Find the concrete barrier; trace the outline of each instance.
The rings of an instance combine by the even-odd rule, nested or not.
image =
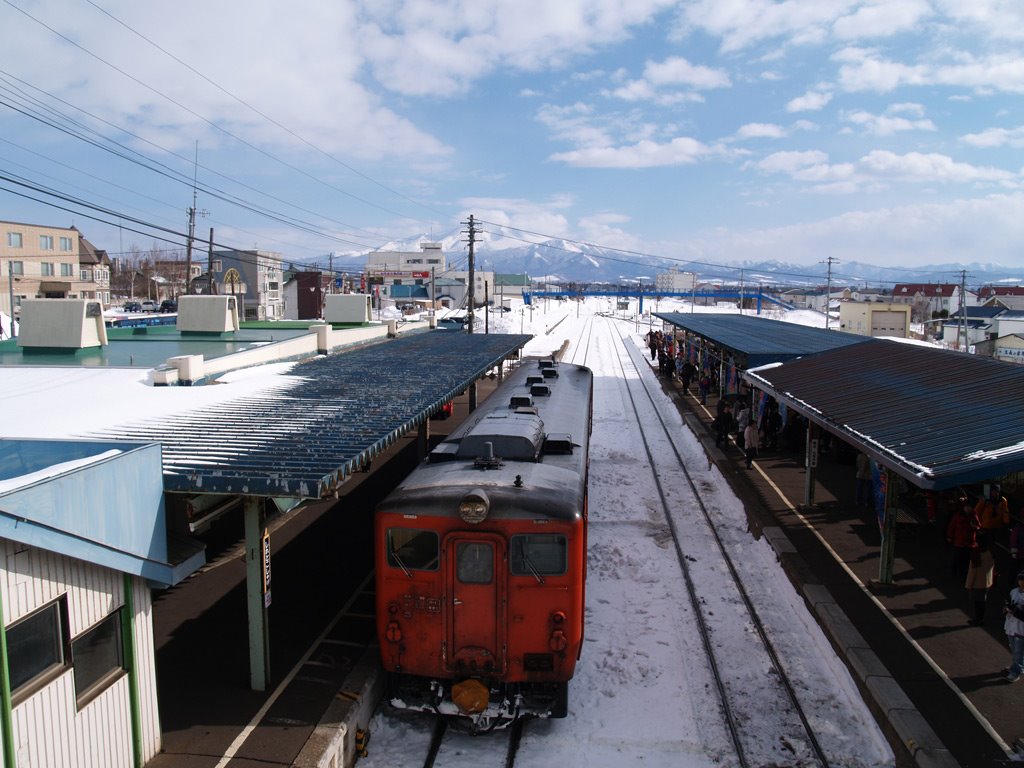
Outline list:
[[[360,734],[365,732],[383,694],[383,675],[379,663],[379,652],[375,646],[366,650],[346,679],[343,688],[339,691],[293,763],[293,768],[349,768],[355,764],[357,756],[357,740]]]

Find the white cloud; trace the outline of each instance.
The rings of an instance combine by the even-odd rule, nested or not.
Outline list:
[[[670,0],[561,0],[555,3],[544,0],[521,0],[511,3],[500,0],[476,0],[471,4],[458,0],[395,0],[385,3],[362,0],[360,7],[359,47],[381,85],[400,93],[421,96],[462,94],[479,79],[499,69],[532,71],[561,66],[574,57],[590,53],[600,46],[627,39],[635,26],[648,22],[654,14],[669,4]]]
[[[691,164],[711,153],[711,149],[697,140],[687,137],[678,137],[666,143],[644,140],[631,145],[616,147],[609,146],[599,147],[590,147],[554,154],[549,158],[554,161],[577,167],[606,168],[647,168]]]
[[[608,93],[613,97],[629,101],[653,100],[663,103],[675,103],[681,101],[700,101],[703,97],[685,90],[680,93],[679,89],[704,90],[728,87],[732,84],[724,71],[704,66],[694,65],[681,57],[670,57],[660,62],[647,61],[641,79],[629,81]]]
[[[985,148],[994,148],[1006,146],[1017,148],[1024,148],[1024,125],[1009,129],[1001,128],[991,128],[980,132],[962,136],[961,140],[973,146]]]
[[[877,0],[862,4],[850,13],[835,20],[832,30],[837,38],[847,40],[877,37],[887,37],[895,34],[912,30],[934,13],[927,0]]]
[[[1002,169],[976,166],[955,161],[946,155],[911,152],[901,155],[889,151],[874,150],[852,163],[829,164],[827,154],[819,151],[774,153],[752,165],[763,172],[787,174],[797,181],[819,184],[843,183],[842,190],[863,191],[867,185],[894,182],[921,184],[945,183],[968,184],[996,184],[1016,187],[1020,182],[1020,175]]]
[[[826,253],[844,262],[895,263],[906,266],[943,262],[966,264],[981,260],[1014,265],[1020,265],[1018,245],[1024,238],[1024,195],[1014,194],[958,200],[949,203],[912,205],[874,210],[857,210],[811,223],[756,230],[717,231],[688,240],[681,252],[697,253],[705,260],[728,261],[741,258],[753,260],[777,258],[780,253],[795,263],[815,263]]]
[[[803,96],[792,99],[785,107],[788,112],[817,111],[825,107],[832,99],[832,94],[829,92],[817,91],[807,91]]]
[[[913,120],[889,114],[883,115],[876,115],[863,110],[857,110],[849,112],[843,112],[842,119],[861,127],[866,133],[881,136],[886,136],[905,131],[936,131],[937,127],[930,119],[924,118]],[[897,112],[901,110],[889,108],[888,112]],[[897,105],[908,109],[911,105]]]
[[[750,123],[740,127],[736,133],[736,138],[741,140],[757,138],[783,138],[787,135],[785,129],[780,126],[774,124],[756,123]]]
[[[903,86],[943,86],[967,88],[982,92],[988,89],[1010,93],[1024,93],[1024,59],[1018,54],[988,54],[980,57],[961,52],[955,61],[943,64],[935,62],[910,65],[882,58],[877,52],[858,48],[845,48],[831,57],[841,63],[837,81],[843,89],[851,92],[862,91],[888,92]]]
[[[784,37],[796,44],[810,44],[820,42],[826,38],[833,23],[849,10],[857,7],[857,0],[819,0],[815,2],[760,0],[698,0],[685,6],[682,12],[682,23],[687,30],[699,30],[721,38],[721,50],[726,53],[735,52],[764,41]]]

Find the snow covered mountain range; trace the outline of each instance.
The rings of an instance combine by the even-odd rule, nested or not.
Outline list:
[[[720,264],[668,259],[557,239],[537,243],[525,242],[523,237],[496,235],[488,231],[478,235],[475,246],[475,268],[502,273],[528,274],[533,280],[562,284],[570,282],[619,284],[652,283],[656,274],[673,269],[695,272],[701,282],[754,285],[801,287],[824,286],[828,278],[828,266],[825,262],[809,265],[790,264],[779,260]],[[891,287],[895,283],[959,283],[964,269],[968,288],[991,284],[1024,285],[1024,267],[1009,267],[992,263],[938,264],[919,267],[882,266],[860,262],[833,262],[831,286]],[[467,270],[468,254],[467,237],[464,231],[456,231],[442,237],[421,235],[383,245],[377,250],[417,252],[422,242],[441,242],[450,269]],[[358,273],[365,266],[366,252],[335,254],[334,267]]]

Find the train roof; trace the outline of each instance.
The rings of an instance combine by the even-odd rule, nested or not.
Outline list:
[[[531,395],[534,405],[523,408],[520,399],[538,385],[533,379],[541,370],[537,361],[529,360],[507,375],[504,382],[451,435],[431,452],[427,461],[410,474],[381,505],[380,510],[410,514],[455,514],[459,502],[470,490],[485,490],[491,502],[491,517],[516,516],[570,519],[581,514],[584,499],[589,445],[590,413],[593,376],[588,368],[572,365],[547,366],[546,370],[556,370],[558,375],[544,378],[545,394]]]

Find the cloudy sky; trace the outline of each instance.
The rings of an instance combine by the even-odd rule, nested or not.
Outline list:
[[[767,258],[810,265],[828,258],[891,265],[986,262],[1024,265],[1024,4],[1011,0],[330,0],[144,3],[123,0],[0,0],[0,219],[77,227],[108,252],[180,246],[197,180],[197,234],[227,246],[273,250],[298,259],[371,248],[422,233],[440,237],[474,214],[484,228],[530,241],[556,237],[662,256],[725,264]]]

